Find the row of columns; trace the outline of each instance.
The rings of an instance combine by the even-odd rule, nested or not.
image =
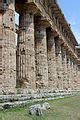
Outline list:
[[[44,19],[37,19],[38,9],[36,10],[35,11],[36,7],[32,5],[28,5],[26,8],[25,5],[17,6],[16,9],[21,10],[19,11],[18,11],[20,15],[19,26],[18,40],[17,49],[17,55],[16,52],[16,42],[15,33],[16,35],[15,27],[15,1],[13,0],[9,0],[9,2],[6,10],[4,11],[0,11],[0,41],[1,39],[0,51],[0,91],[7,92],[5,91],[14,92],[15,90],[15,86],[20,87],[28,89],[32,89],[34,90],[39,88],[40,89],[50,89],[56,90],[56,89],[60,90],[71,89],[77,89],[77,67],[74,59],[74,61],[73,62],[73,57],[71,58],[65,47],[59,38],[55,37],[54,32],[50,30],[52,28],[48,28],[47,24]],[[16,81],[16,76],[17,78],[17,84]],[[1,1],[0,1],[1,4],[3,2]],[[19,9],[17,8],[20,7]],[[37,13],[36,15],[34,14]],[[35,20],[36,17],[36,22]]]
[[[47,26],[42,23],[44,22],[38,21],[35,25],[34,22],[34,14],[30,12],[24,12],[20,13],[20,26],[18,38],[17,55],[17,84],[21,87],[29,89],[34,89],[38,88],[43,89],[56,89],[63,90],[73,89],[74,85],[73,84],[75,80],[76,76],[76,71],[75,67],[73,70],[73,61],[71,64],[71,60],[67,54],[68,54],[67,51],[59,39],[55,39],[54,34],[52,31],[47,31]]]

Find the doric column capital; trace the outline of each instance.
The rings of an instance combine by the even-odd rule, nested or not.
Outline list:
[[[24,3],[19,2],[18,5],[16,2],[16,11],[20,14],[21,13],[25,13],[23,12],[27,11],[27,13],[34,13],[34,15],[37,11],[37,9],[35,5],[33,4],[29,4],[26,2],[27,3],[22,2]]]
[[[35,18],[35,22],[34,20],[35,24],[35,28],[41,28],[39,27],[43,28],[41,27],[46,28],[50,27],[50,25],[46,18],[41,16],[38,17],[37,15]]]
[[[55,42],[54,35],[54,31],[50,30],[52,29],[47,29],[47,38],[48,46],[48,50],[51,50],[54,45],[55,48]]]
[[[58,43],[56,44],[62,45],[64,43],[61,36],[58,36],[54,38],[56,40],[54,41]]]
[[[65,42],[62,44],[64,50],[66,50],[67,52],[68,48],[68,47]]]
[[[57,36],[56,31],[54,30],[50,27],[48,28],[47,29],[47,33],[50,38],[51,36],[55,38]],[[55,35],[56,33],[56,36]]]

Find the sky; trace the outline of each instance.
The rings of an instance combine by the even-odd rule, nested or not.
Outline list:
[[[71,28],[75,37],[80,45],[80,0],[57,0],[58,3],[67,21],[71,26]],[[19,20],[18,22],[18,17],[16,17],[16,21],[18,25]]]
[[[80,0],[57,0],[58,3],[67,21],[71,26],[71,28],[75,37],[80,45]]]

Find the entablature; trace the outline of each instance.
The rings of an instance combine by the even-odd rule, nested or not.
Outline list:
[[[35,9],[36,12],[35,13],[38,15],[39,14],[48,21],[52,29],[54,29],[54,30],[58,35],[62,37],[61,39],[63,39],[64,43],[65,41],[68,47],[69,45],[69,47],[75,56],[76,56],[75,48],[76,44],[77,46],[78,44],[75,37],[74,36],[71,30],[70,26],[67,22],[63,14],[56,1],[55,0],[51,1],[53,0],[48,0],[47,2],[44,0],[23,0],[23,1],[25,8],[25,9],[30,10],[31,8],[34,12]],[[19,0],[16,0],[16,3],[21,5],[20,7],[20,9],[22,5],[21,0],[19,3]],[[31,6],[32,4],[32,8]]]

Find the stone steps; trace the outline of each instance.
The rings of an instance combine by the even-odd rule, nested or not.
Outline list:
[[[62,92],[64,91],[60,92],[62,91],[58,92],[54,92],[56,93],[52,92],[45,92],[37,93],[39,92],[34,93],[22,94],[8,95],[0,95],[0,110],[11,108],[19,106],[29,104],[27,103],[32,103],[40,101],[45,101],[57,99],[71,96],[76,95],[80,95],[80,91],[68,91]]]
[[[43,101],[44,100],[45,101],[57,99],[66,97],[74,95],[74,93],[72,92],[66,92],[60,93],[62,92],[52,93],[45,92],[43,93],[37,93],[27,94],[23,94],[9,95],[0,95],[0,107],[1,111],[3,109],[11,108],[23,105],[27,105],[26,104],[35,102],[39,101]]]
[[[3,102],[9,102],[18,101],[22,101],[26,100],[35,99],[46,98],[55,97],[53,98],[63,96],[72,95],[72,93],[71,92],[67,92],[65,93],[42,93],[28,94],[23,94],[9,95],[0,95],[0,103]]]

